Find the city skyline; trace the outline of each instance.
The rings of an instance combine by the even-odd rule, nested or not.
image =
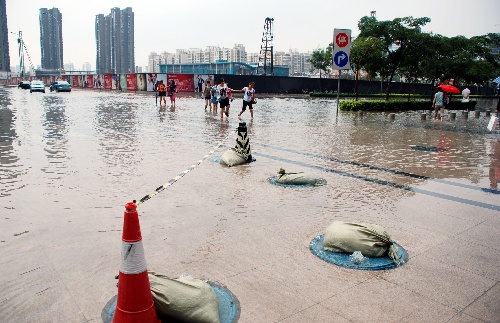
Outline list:
[[[407,16],[431,18],[431,22],[422,29],[450,37],[461,35],[468,37],[483,35],[490,32],[500,32],[500,18],[496,15],[500,10],[500,2],[493,0],[480,0],[475,3],[473,8],[465,1],[442,1],[438,2],[423,0],[415,7],[401,2],[382,0],[375,2],[368,0],[354,0],[344,7],[339,3],[311,0],[306,8],[299,6],[291,6],[285,1],[268,2],[260,0],[251,2],[219,0],[216,5],[202,1],[194,0],[190,2],[190,6],[167,5],[163,2],[153,0],[143,5],[133,1],[86,1],[84,6],[75,7],[75,3],[60,0],[46,1],[37,1],[31,0],[19,1],[7,0],[6,5],[9,38],[10,66],[19,65],[16,36],[19,29],[23,32],[23,39],[32,61],[35,66],[41,65],[40,36],[38,21],[38,9],[56,7],[64,16],[62,31],[64,43],[64,64],[72,64],[78,69],[86,62],[90,62],[95,68],[96,57],[95,16],[100,13],[107,12],[114,7],[124,8],[131,7],[135,14],[135,65],[145,68],[148,64],[148,56],[150,52],[174,52],[178,49],[203,48],[210,46],[230,48],[235,44],[243,44],[248,53],[259,53],[265,18],[271,16],[274,20],[274,51],[286,51],[293,49],[303,53],[326,47],[332,40],[334,28],[351,28],[353,37],[358,34],[357,23],[361,17],[370,15],[370,11],[376,11],[377,20],[391,20],[395,18]],[[219,19],[220,15],[224,15],[224,19]]]

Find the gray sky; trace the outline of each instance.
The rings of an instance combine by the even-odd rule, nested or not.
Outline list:
[[[266,16],[274,19],[274,51],[296,49],[302,53],[325,47],[332,41],[334,28],[352,29],[352,37],[358,34],[357,24],[360,18],[375,10],[379,21],[408,16],[431,18],[431,22],[423,29],[450,37],[460,35],[470,37],[493,32],[500,33],[500,0],[477,0],[473,1],[455,0],[421,0],[415,1],[395,0],[310,0],[306,1],[258,0],[248,1],[232,0],[144,1],[120,0],[6,0],[8,27],[10,32],[22,31],[25,44],[35,67],[40,64],[40,33],[38,15],[40,8],[58,8],[63,15],[64,64],[73,63],[78,70],[85,61],[95,67],[95,39],[94,26],[96,14],[109,14],[112,7],[132,7],[135,15],[135,51],[136,65],[146,67],[149,52],[173,52],[177,49],[202,48],[209,46],[231,47],[235,44],[243,44],[249,53],[259,53]],[[11,66],[19,64],[17,50],[16,35],[9,34]]]

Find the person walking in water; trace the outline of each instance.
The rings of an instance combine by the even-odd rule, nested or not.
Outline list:
[[[211,85],[209,81],[207,81],[203,93],[203,97],[205,101],[205,111],[207,108],[208,105],[210,108],[210,112],[212,109],[211,96]]]
[[[241,90],[233,90],[233,92],[240,92],[244,93],[242,109],[238,116],[239,117],[246,111],[246,107],[248,107],[250,111],[251,117],[253,120],[253,108],[252,104],[255,102],[254,93],[255,95],[254,82],[250,82],[248,86],[249,87],[245,87]]]
[[[173,80],[171,80],[171,84],[169,86],[169,94],[171,103],[171,107],[174,107],[175,109],[176,93],[177,93],[175,81]]]
[[[166,85],[162,82],[164,81],[160,80],[157,85],[158,94],[160,98],[160,106],[162,106],[162,99],[166,107]]]
[[[440,111],[441,115],[441,121],[444,121],[444,102],[443,104],[444,96],[443,90],[442,88],[438,88],[438,92],[436,93],[434,97],[432,106],[434,109],[434,120],[436,120],[438,111]]]
[[[229,117],[228,109],[229,103],[228,91],[228,87],[225,83],[224,79],[222,78],[221,78],[218,86],[217,87],[217,95],[219,99],[220,111],[220,116],[222,120],[224,115],[225,114],[227,118],[228,117]]]
[[[212,97],[211,100],[214,114],[215,113],[217,113],[218,107],[218,102],[217,89],[217,85],[219,84],[214,84],[211,89],[211,93]]]

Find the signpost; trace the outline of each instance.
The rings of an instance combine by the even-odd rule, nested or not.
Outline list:
[[[333,60],[333,70],[338,70],[339,72],[338,78],[337,101],[337,112],[338,114],[340,86],[341,71],[345,69],[348,70],[350,69],[350,58],[351,36],[351,29],[340,29],[334,28],[334,45],[332,54]]]

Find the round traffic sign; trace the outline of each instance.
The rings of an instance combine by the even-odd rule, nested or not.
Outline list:
[[[346,33],[342,32],[341,32],[339,33],[338,33],[335,39],[336,44],[341,48],[342,48],[348,45],[349,43],[349,39]]]
[[[349,61],[349,57],[347,53],[343,51],[338,51],[334,56],[334,64],[339,67],[343,67],[346,66]]]

